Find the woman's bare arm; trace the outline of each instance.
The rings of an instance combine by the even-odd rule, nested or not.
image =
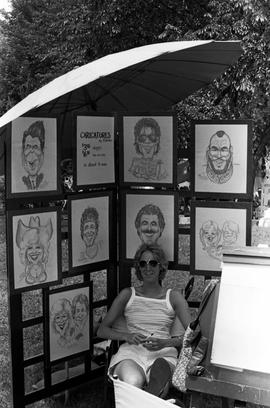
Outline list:
[[[97,331],[97,335],[102,338],[114,340],[125,341],[131,344],[139,344],[146,337],[140,334],[131,333],[127,330],[117,330],[113,328],[113,326],[117,319],[122,316],[126,305],[131,296],[131,292],[130,287],[122,290],[113,302],[109,310],[100,325]]]
[[[188,304],[184,297],[180,292],[176,290],[172,290],[170,294],[170,301],[175,311],[176,315],[179,319],[184,327],[186,329],[189,324],[191,321],[191,317]]]

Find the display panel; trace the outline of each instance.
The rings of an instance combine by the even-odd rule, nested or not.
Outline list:
[[[11,291],[31,290],[34,288],[42,287],[60,281],[61,277],[61,254],[60,246],[61,242],[60,235],[60,210],[51,208],[44,208],[36,210],[28,210],[8,211],[8,240],[9,244],[8,258],[9,270],[13,272],[10,275],[10,283]]]
[[[171,187],[176,185],[176,120],[174,115],[165,113],[161,114],[150,113],[149,115],[143,114],[126,115],[122,117],[120,125],[120,152],[121,156],[120,163],[120,185],[130,185],[159,185]]]
[[[90,265],[95,268],[102,263],[109,261],[111,248],[112,221],[111,217],[112,213],[112,192],[99,192],[80,195],[70,196],[68,200],[69,218],[69,250],[70,272],[76,272],[89,268]]]
[[[115,128],[115,121],[114,116],[105,116],[97,115],[93,116],[77,115],[75,120],[76,122],[76,128],[74,136],[74,152],[76,152],[75,159],[75,183],[78,189],[93,186],[107,186],[115,183],[115,154],[114,150]]]
[[[49,339],[49,361],[54,361],[70,357],[90,350],[90,327],[92,320],[92,314],[91,310],[92,300],[92,287],[91,283],[85,283],[83,284],[75,285],[67,289],[57,289],[48,293],[47,306],[47,316],[48,318],[47,327]]]
[[[9,126],[9,135],[7,144],[10,161],[7,161],[7,198],[24,197],[32,197],[60,193],[59,169],[60,157],[58,145],[57,122],[57,118],[41,117],[19,117],[13,121]]]
[[[250,245],[251,241],[251,203],[221,202],[205,202],[191,201],[191,272],[209,275],[220,274],[221,268],[222,254],[224,250],[238,246]]]
[[[239,198],[252,199],[252,146],[251,121],[224,121],[197,121],[193,123],[193,130],[191,143],[192,161],[192,193],[197,197],[213,197],[213,196],[232,199]]]

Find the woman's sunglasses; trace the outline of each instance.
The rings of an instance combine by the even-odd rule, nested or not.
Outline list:
[[[156,260],[148,260],[150,261],[141,260],[140,262],[139,260],[139,265],[141,268],[145,268],[148,264],[152,267],[154,268],[155,267],[160,263]]]

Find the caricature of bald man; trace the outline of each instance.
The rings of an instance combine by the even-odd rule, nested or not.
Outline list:
[[[227,182],[232,176],[233,172],[233,150],[230,138],[224,131],[220,130],[211,136],[206,154],[207,164],[206,173],[210,181],[218,184],[222,184]]]

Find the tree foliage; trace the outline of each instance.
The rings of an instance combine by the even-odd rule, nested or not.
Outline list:
[[[269,63],[270,49],[269,37],[270,33],[270,3],[265,0],[243,0],[239,1],[211,0],[205,6],[205,12],[200,24],[196,30],[188,30],[184,33],[177,27],[167,25],[161,37],[167,40],[213,39],[218,40],[240,40],[244,51],[238,63],[207,88],[198,92],[179,104],[177,108],[179,116],[185,119],[179,122],[179,130],[182,135],[181,140],[188,145],[185,135],[190,134],[190,119],[209,119],[214,118],[231,119],[252,119],[253,125],[253,148],[255,165],[264,153],[264,146],[269,140],[269,135],[270,122],[269,118],[270,110],[269,98],[270,88],[270,67]]]
[[[217,40],[240,40],[243,48],[243,54],[236,65],[229,69],[209,86],[199,91],[180,103],[175,108],[178,114],[179,147],[189,146],[190,124],[192,119],[230,118],[253,119],[254,155],[256,162],[264,153],[264,145],[268,143],[270,105],[269,100],[270,87],[269,74],[270,4],[268,0],[141,0],[134,1],[128,0],[11,0],[13,8],[0,23],[1,44],[0,63],[0,112],[4,112],[31,92],[52,79],[76,67],[108,54],[149,43],[180,40],[212,39]]]
[[[79,0],[12,0],[13,11],[6,15],[5,21],[1,23],[2,37],[0,67],[1,76],[0,85],[2,89],[2,111],[12,106],[31,92],[52,79],[76,67],[111,53],[157,41],[158,35],[164,28],[164,21],[176,23],[173,6],[177,4],[176,0],[169,8],[166,2],[156,2],[152,0],[140,0],[135,2],[122,0],[101,0],[95,1]]]

